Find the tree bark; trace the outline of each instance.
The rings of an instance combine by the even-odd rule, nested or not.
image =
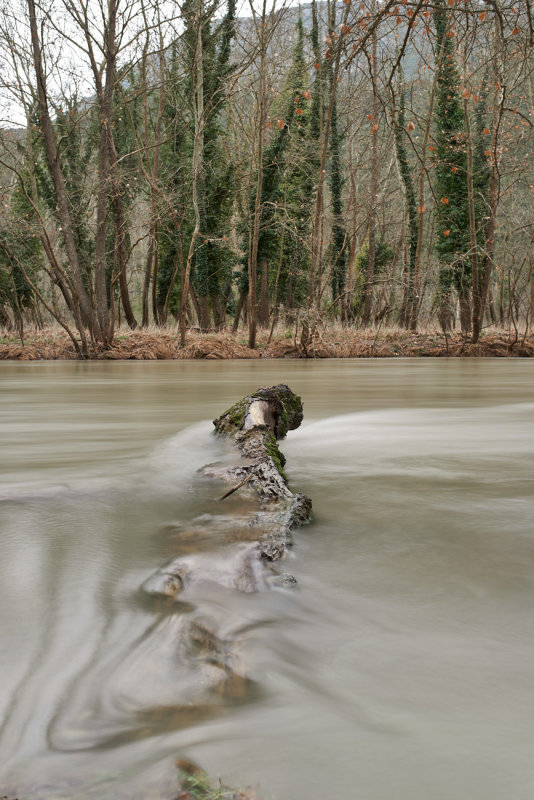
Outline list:
[[[117,165],[118,159],[114,141],[110,132],[111,165],[110,170],[113,194],[113,203],[115,211],[116,225],[116,242],[119,285],[122,305],[127,323],[132,330],[138,326],[131,305],[128,288],[127,273],[126,228],[122,198],[122,189],[117,170]]]
[[[43,65],[41,45],[39,35],[35,4],[35,0],[27,0],[32,44],[33,63],[36,77],[37,91],[37,98],[40,116],[40,126],[43,136],[47,161],[52,175],[65,248],[72,275],[72,282],[75,295],[75,301],[80,307],[83,318],[95,338],[102,341],[104,337],[98,318],[94,314],[90,300],[84,285],[82,271],[74,238],[72,222],[70,216],[66,187],[59,159],[58,151],[49,111],[46,73]]]
[[[112,127],[112,104],[116,73],[116,34],[117,0],[109,0],[104,41],[105,66],[103,84],[100,71],[94,62],[93,69],[99,107],[100,137],[99,150],[96,213],[95,262],[95,296],[96,310],[102,341],[106,345],[111,344],[114,335],[106,275],[107,260],[106,255],[106,243],[108,208],[111,180]],[[90,32],[85,30],[86,38],[90,38]]]
[[[263,182],[263,154],[266,118],[267,104],[266,69],[267,42],[266,37],[266,0],[263,0],[260,31],[260,56],[259,79],[259,107],[257,135],[257,166],[256,191],[252,224],[251,244],[248,261],[248,346],[253,350],[256,346],[257,318],[257,266],[259,234],[261,222],[261,198]]]
[[[180,343],[183,348],[186,342],[186,305],[189,292],[191,268],[200,227],[199,185],[202,179],[203,163],[202,159],[204,148],[204,81],[203,58],[202,29],[202,0],[198,1],[198,24],[193,74],[194,98],[194,131],[192,177],[192,190],[195,219],[195,224],[191,239],[186,263],[182,288],[180,308]]]
[[[371,68],[373,92],[373,122],[371,134],[371,170],[369,218],[368,229],[369,233],[368,256],[368,263],[365,283],[362,322],[365,326],[369,325],[372,311],[373,295],[375,272],[376,249],[377,207],[379,172],[378,147],[378,116],[379,110],[378,95],[377,35],[375,27],[372,34],[372,59]],[[373,14],[376,13],[376,2],[373,2]]]
[[[261,265],[260,290],[260,303],[258,320],[259,326],[266,329],[269,325],[269,292],[268,269],[268,263],[265,259]]]

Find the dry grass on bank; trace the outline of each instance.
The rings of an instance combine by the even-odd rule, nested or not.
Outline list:
[[[235,336],[228,332],[208,334],[188,333],[186,348],[180,348],[176,330],[151,328],[133,331],[120,329],[110,349],[93,348],[91,358],[103,360],[153,360],[198,359],[216,360],[262,358],[371,358],[394,357],[534,357],[534,333],[516,335],[513,331],[492,329],[485,330],[478,344],[473,346],[457,332],[446,340],[442,333],[435,330],[428,330],[415,333],[396,328],[369,329],[363,330],[334,326],[318,330],[311,344],[305,351],[293,331],[280,332],[268,343],[268,331],[259,331],[257,350],[248,349],[246,331],[240,330]],[[71,360],[77,357],[72,342],[60,327],[40,330],[27,330],[23,345],[14,333],[0,333],[0,360]]]

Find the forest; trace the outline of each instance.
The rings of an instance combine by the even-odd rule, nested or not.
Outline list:
[[[256,348],[260,331],[298,328],[304,348],[319,326],[364,330],[383,325],[413,331],[434,326],[447,336],[455,330],[475,345],[488,326],[529,333],[534,311],[534,25],[530,0],[348,0],[292,6],[282,0],[236,5],[236,0],[184,0],[180,3],[133,0],[19,0],[2,10],[0,33],[1,84],[0,177],[0,326],[22,338],[26,327],[60,326],[82,358],[94,347],[109,348],[121,329],[157,328],[173,333],[184,347],[188,332],[246,331],[248,348]]]

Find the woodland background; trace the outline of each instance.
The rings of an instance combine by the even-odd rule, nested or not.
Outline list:
[[[22,337],[26,326],[61,325],[80,356],[113,343],[121,326],[178,329],[182,346],[189,328],[200,332],[247,329],[248,348],[257,347],[258,331],[298,325],[304,349],[321,324],[361,329],[395,324],[410,331],[433,324],[448,335],[454,328],[475,344],[487,324],[529,332],[534,308],[534,96],[533,17],[530,0],[409,0],[321,2],[295,7],[278,0],[236,7],[236,0],[188,0],[159,4],[150,0],[19,0],[3,7],[0,19],[0,50],[3,121],[0,133],[0,325]]]

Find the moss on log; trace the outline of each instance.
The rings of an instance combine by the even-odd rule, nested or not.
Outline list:
[[[255,393],[240,400],[213,422],[217,433],[231,436],[248,429],[264,425],[271,431],[277,440],[284,438],[289,430],[293,430],[299,427],[303,419],[303,405],[300,397],[292,392],[290,388],[283,383],[273,387],[265,387],[258,389]],[[263,418],[256,415],[263,414]]]
[[[303,419],[303,407],[301,399],[287,385],[281,384],[270,388],[264,387],[239,401],[213,423],[218,434],[232,438],[245,462],[239,466],[220,470],[206,468],[205,472],[229,481],[244,482],[256,492],[262,502],[261,512],[257,519],[262,529],[258,539],[260,557],[274,562],[282,557],[291,543],[291,530],[309,519],[311,515],[311,500],[303,494],[293,494],[287,486],[287,479],[284,469],[286,459],[278,447],[277,440],[285,437],[288,431],[298,428]]]
[[[228,514],[202,515],[183,531],[176,558],[147,579],[142,586],[145,597],[159,609],[181,601],[186,612],[176,617],[172,648],[179,666],[183,698],[172,710],[173,718],[182,727],[193,721],[218,715],[225,706],[254,699],[257,692],[255,681],[247,675],[248,666],[240,645],[243,626],[242,618],[233,623],[227,606],[219,601],[219,589],[248,593],[292,587],[297,581],[291,574],[277,570],[277,562],[284,557],[292,543],[291,531],[311,517],[311,500],[302,494],[293,494],[288,487],[284,467],[286,461],[278,446],[278,440],[301,424],[303,417],[302,400],[284,385],[261,389],[239,401],[214,422],[216,432],[232,441],[240,455],[239,463],[229,466],[221,464],[205,466],[202,475],[225,481],[233,487],[221,497],[221,501],[237,491],[256,501],[245,515],[234,514],[230,505]],[[190,797],[193,783],[207,787],[207,778],[193,778],[181,774],[183,796]],[[209,602],[210,593],[215,592],[218,600],[215,604]],[[251,624],[247,617],[246,630]]]

